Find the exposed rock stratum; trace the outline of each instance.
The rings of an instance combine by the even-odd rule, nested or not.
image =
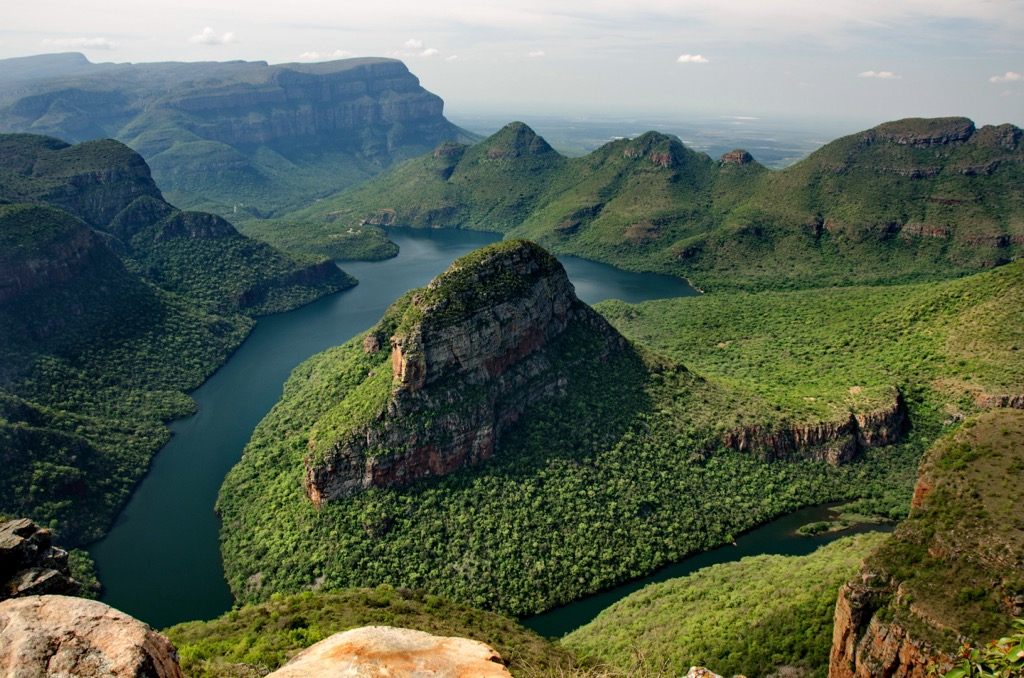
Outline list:
[[[389,375],[374,374],[363,385],[374,392],[359,396],[380,403],[358,424],[321,422],[314,428],[305,465],[305,490],[314,503],[343,498],[373,486],[401,485],[427,476],[439,476],[490,458],[505,433],[531,403],[565,394],[574,364],[586,359],[603,361],[628,344],[603,318],[579,300],[559,261],[530,241],[513,240],[486,247],[455,262],[446,272],[415,294],[374,329],[363,344],[367,353],[390,349]],[[588,350],[578,350],[575,342],[584,338]],[[381,383],[370,387],[375,376]]]

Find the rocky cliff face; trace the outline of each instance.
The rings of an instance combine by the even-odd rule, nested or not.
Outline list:
[[[264,216],[287,207],[295,208],[376,173],[394,161],[426,153],[444,141],[471,141],[471,136],[443,118],[443,100],[423,88],[402,62],[384,58],[356,58],[322,63],[269,65],[263,62],[124,64],[83,64],[81,60],[55,60],[43,56],[35,69],[29,58],[9,64],[23,73],[37,72],[39,76],[10,79],[0,76],[0,131],[45,134],[77,143],[106,137],[119,139],[143,155],[163,189],[176,205],[217,211],[225,217],[241,207],[251,216]]]
[[[43,239],[30,249],[19,251],[12,248],[0,254],[0,304],[15,300],[35,290],[72,281],[93,265],[99,259],[113,259],[112,255],[91,229],[67,215],[56,210],[31,206],[0,206],[0,223],[6,228],[17,228],[25,224],[51,220],[59,226],[53,237]]]
[[[829,678],[924,678],[934,664],[944,671],[951,668],[961,641],[976,645],[1007,634],[1011,619],[1024,613],[1024,577],[1024,534],[1020,531],[1017,492],[1024,477],[1024,412],[998,409],[969,421],[955,434],[937,442],[922,461],[910,516],[885,543],[866,559],[859,576],[842,587],[836,605]]]
[[[408,133],[418,132],[439,134],[438,142],[453,133],[443,117],[443,100],[423,88],[402,62],[386,59],[355,59],[323,64],[288,64],[267,67],[257,82],[238,81],[226,85],[182,87],[156,102],[155,108],[187,112],[196,122],[190,129],[201,136],[228,144],[263,144],[285,138],[291,139],[359,130],[376,126],[409,125]],[[399,134],[389,136],[387,151],[395,151],[401,140]]]
[[[777,429],[768,429],[758,426],[742,428],[722,434],[722,444],[735,450],[752,452],[766,458],[782,458],[795,453],[803,457],[838,465],[849,461],[860,452],[868,448],[896,443],[907,428],[906,408],[899,391],[894,389],[889,405],[868,412],[852,413],[844,420],[803,425]]]
[[[27,519],[18,519],[0,523],[0,600],[43,594],[73,594],[79,592],[79,584],[72,578],[68,565],[68,553],[53,546],[50,532],[40,528]]]
[[[529,241],[509,241],[485,248],[460,260],[411,299],[392,335],[389,328],[378,326],[363,345],[367,352],[390,351],[390,362],[381,362],[378,388],[384,397],[363,423],[346,432],[323,422],[315,426],[305,467],[306,492],[314,503],[339,499],[373,486],[404,484],[425,477],[442,475],[492,457],[503,435],[531,403],[564,394],[575,362],[605,360],[612,352],[625,347],[625,341],[602,318],[577,299],[562,266],[549,254]],[[574,353],[574,340],[582,334],[598,342],[597,352]]]

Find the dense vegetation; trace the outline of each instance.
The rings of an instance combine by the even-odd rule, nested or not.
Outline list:
[[[383,625],[415,629],[442,636],[464,637],[482,641],[499,651],[513,675],[537,676],[568,675],[577,665],[574,654],[524,629],[506,617],[455,603],[424,592],[381,585],[373,589],[351,589],[334,593],[306,592],[290,596],[276,596],[266,603],[245,606],[209,622],[191,622],[172,627],[165,632],[178,649],[183,671],[193,678],[209,678],[241,675],[243,671],[259,676],[277,668],[302,649],[335,633],[367,625]]]
[[[1010,125],[977,129],[965,118],[896,121],[834,141],[790,168],[773,172],[736,154],[717,161],[684,147],[677,139],[651,132],[631,140],[616,140],[581,158],[563,158],[521,123],[513,123],[477,145],[444,144],[433,153],[394,167],[375,179],[322,201],[295,214],[310,234],[372,228],[372,224],[495,230],[535,240],[557,252],[574,254],[623,267],[686,276],[704,290],[756,290],[899,283],[950,278],[1008,261],[1021,253],[1022,226],[1016,216],[1023,210],[1021,130]]]
[[[648,586],[604,610],[594,621],[564,637],[563,644],[589,659],[626,672],[641,657],[653,665],[670,667],[674,675],[681,675],[692,665],[706,666],[723,675],[740,674],[762,677],[787,666],[802,670],[801,676],[827,677],[835,602],[839,587],[855,574],[865,556],[884,536],[877,533],[842,539],[805,556],[758,556],[702,569],[691,575]]]
[[[0,247],[0,456],[6,472],[0,478],[0,508],[12,514],[28,516],[53,530],[64,545],[80,544],[100,537],[169,434],[163,423],[193,411],[195,405],[185,394],[199,385],[247,335],[254,322],[245,315],[290,308],[353,283],[332,265],[288,256],[238,234],[230,224],[210,215],[180,212],[163,201],[143,160],[124,145],[106,139],[72,146],[54,139],[31,135],[0,135],[0,202]]]
[[[630,305],[612,301],[597,307],[626,336],[689,365],[703,373],[751,389],[793,418],[827,417],[861,403],[869,405],[897,385],[909,393],[935,393],[947,409],[971,411],[985,395],[1018,393],[1024,372],[1023,344],[1019,328],[1024,326],[1024,263],[1016,262],[982,274],[946,283],[880,287],[859,287],[794,292],[724,293]]]
[[[966,421],[961,428],[939,440],[923,459],[918,503],[894,534],[865,561],[866,570],[879,575],[879,581],[899,582],[901,593],[881,602],[879,614],[898,623],[919,638],[929,641],[953,655],[960,635],[979,642],[1011,632],[1007,603],[1024,595],[1024,523],[1018,501],[1019,489],[1024,481],[1024,412],[1017,410],[996,410]]]

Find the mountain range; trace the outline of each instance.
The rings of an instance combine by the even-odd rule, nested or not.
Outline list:
[[[523,123],[512,123],[476,145],[444,143],[431,153],[392,167],[379,177],[288,216],[290,239],[322,244],[321,251],[342,257],[347,233],[391,225],[490,230],[533,239],[556,252],[573,254],[627,268],[685,276],[703,290],[795,288],[858,284],[889,284],[962,275],[1007,262],[1021,255],[1024,231],[1019,215],[1024,208],[1024,154],[1021,129],[1011,125],[978,127],[965,118],[898,120],[833,141],[785,170],[767,170],[742,149],[714,159],[685,147],[677,138],[655,132],[611,142],[581,158],[562,157]]]
[[[443,100],[422,88],[417,78],[398,60],[382,58],[351,59],[326,63],[269,65],[265,62],[143,63],[90,63],[82,54],[70,53],[0,60],[0,132],[25,132],[54,136],[74,143],[110,137],[126,143],[147,161],[158,183],[174,205],[217,213],[265,216],[281,213],[374,175],[396,160],[421,155],[445,140],[469,140],[476,138],[443,118]]]

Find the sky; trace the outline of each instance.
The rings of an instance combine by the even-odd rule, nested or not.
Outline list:
[[[969,116],[979,124],[1024,123],[1024,0],[518,0],[514,3],[491,0],[256,0],[102,0],[8,0],[0,9],[0,58],[79,50],[94,62],[263,60],[272,63],[316,61],[357,56],[384,56],[402,59],[426,88],[445,99],[447,114],[497,113],[578,116],[710,115],[871,125],[903,117]]]

